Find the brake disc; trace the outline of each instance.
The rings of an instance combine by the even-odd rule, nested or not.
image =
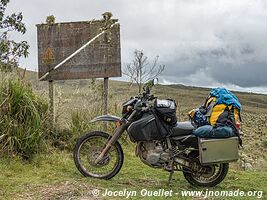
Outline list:
[[[214,165],[210,166],[206,166],[202,168],[204,168],[204,172],[201,173],[201,176],[205,178],[209,178],[214,175],[214,174],[216,170]]]
[[[95,163],[95,160],[98,158],[102,151],[100,150],[95,150],[97,149],[93,150],[87,154],[87,159],[90,165],[94,166],[95,167],[101,167],[107,165],[108,165],[108,164],[110,160],[109,155],[104,156],[98,163]]]

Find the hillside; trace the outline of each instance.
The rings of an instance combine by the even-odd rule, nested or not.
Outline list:
[[[157,85],[154,89],[154,93],[158,96],[163,98],[166,97],[175,99],[179,103],[184,106],[192,108],[191,105],[200,105],[207,96],[211,88],[196,87],[181,85]],[[267,94],[260,94],[243,92],[231,91],[236,94],[240,101],[243,107],[243,111],[246,111],[254,113],[267,113]],[[91,92],[87,90],[91,82],[90,80],[70,80],[68,81],[55,81],[56,87],[63,90],[65,94],[69,94],[73,93],[78,90],[81,94]],[[121,101],[124,101],[129,97],[137,94],[137,90],[134,85],[130,86],[128,82],[115,81],[111,80],[110,83],[111,95],[124,95],[125,99]],[[42,81],[38,81],[37,72],[27,71],[25,75],[25,79],[31,82],[36,91],[40,92],[47,92],[47,83]],[[101,84],[99,79],[98,84]],[[125,93],[127,90],[128,94]],[[190,104],[186,103],[190,102]]]
[[[91,191],[96,188],[103,192],[105,189],[116,190],[120,190],[124,189],[140,191],[144,188],[154,191],[163,188],[167,190],[172,189],[175,191],[190,190],[196,189],[189,185],[183,178],[181,173],[175,173],[173,182],[171,187],[166,186],[168,177],[168,173],[162,170],[152,169],[142,164],[134,154],[134,145],[122,140],[125,157],[125,162],[120,173],[115,177],[108,181],[85,178],[77,171],[72,160],[72,153],[68,150],[59,151],[58,149],[51,149],[49,154],[43,154],[38,156],[29,164],[14,160],[5,160],[0,163],[0,170],[4,173],[0,173],[0,197],[2,193],[4,199],[103,199],[92,195]],[[245,191],[263,191],[267,194],[267,161],[267,95],[255,94],[239,92],[234,92],[238,97],[243,107],[242,112],[243,122],[242,126],[244,134],[243,137],[244,148],[240,150],[240,160],[236,163],[231,164],[230,171],[225,180],[218,186],[208,190],[234,190],[239,189]],[[94,117],[101,114],[101,87],[102,81],[98,80],[94,82],[91,80],[77,80],[73,81],[55,81],[57,125],[63,128],[69,128],[74,113],[79,114],[82,123],[86,123]],[[175,99],[178,105],[177,114],[180,121],[187,120],[187,112],[193,108],[200,106],[207,96],[210,89],[204,88],[191,87],[180,85],[158,85],[153,89],[153,93],[160,98],[170,98]],[[109,113],[115,115],[120,115],[122,102],[137,94],[137,87],[134,85],[130,86],[129,83],[117,81],[110,81],[109,94]],[[37,81],[37,74],[33,72],[26,72],[26,79],[31,82],[35,91],[43,96],[47,98],[48,94],[48,83]],[[180,195],[179,199],[203,199],[205,198],[181,197]],[[251,197],[238,197],[226,199],[251,199]],[[87,130],[92,132],[92,129],[101,129],[101,127],[92,126]],[[122,198],[114,197],[110,199],[126,199]],[[219,197],[210,199],[225,199]],[[150,199],[164,199],[155,197]],[[140,199],[138,196],[132,199]],[[204,188],[197,188],[198,191]],[[170,199],[177,199],[176,196]]]
[[[71,80],[69,81],[55,81],[55,86],[56,96],[55,94],[57,113],[61,113],[57,120],[63,119],[65,120],[70,117],[70,113],[76,111],[85,112],[93,107],[101,105],[102,85],[102,81],[98,80],[94,82],[91,80]],[[267,125],[267,95],[261,94],[257,94],[233,91],[239,99],[242,105],[243,126],[244,132],[244,137],[253,137],[260,144],[265,143],[267,136],[267,130],[265,129]],[[187,114],[191,109],[198,107],[201,105],[209,93],[210,89],[208,88],[195,87],[180,85],[156,85],[151,92],[160,99],[169,98],[175,99],[178,105],[177,114],[181,121],[188,119]],[[115,81],[109,81],[109,114],[120,115],[121,108],[121,104],[132,96],[137,95],[137,88],[135,85],[131,85],[127,82]],[[47,98],[48,94],[48,86],[47,82],[38,81],[36,72],[27,71],[25,78],[31,82],[35,91]]]
[[[262,165],[267,166],[266,162],[267,144],[267,95],[241,92],[235,92],[242,105],[242,116],[243,122],[242,126],[244,134],[243,136],[244,144],[244,150],[240,151],[244,152],[246,157],[247,156],[254,161],[255,167],[262,168]],[[55,81],[55,87],[56,93],[55,97],[56,101],[56,111],[58,115],[57,119],[59,124],[66,127],[66,123],[71,119],[71,113],[77,112],[82,114],[86,113],[90,113],[87,120],[101,114],[101,111],[94,108],[101,108],[102,81],[98,80],[92,83],[92,80],[71,80],[69,81]],[[209,93],[210,89],[206,88],[195,87],[180,85],[157,85],[152,90],[153,94],[159,98],[171,98],[176,100],[178,106],[177,113],[178,119],[181,121],[188,120],[188,112],[192,109],[200,106],[203,102]],[[137,87],[126,82],[116,81],[111,80],[109,84],[109,113],[115,115],[120,115],[121,108],[121,104],[132,96],[137,95]],[[36,72],[26,72],[26,79],[31,81],[36,91],[46,97],[48,96],[47,83],[38,81]]]

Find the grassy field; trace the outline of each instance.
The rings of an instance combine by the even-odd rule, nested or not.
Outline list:
[[[202,190],[206,191],[206,188],[196,188],[189,185],[183,177],[181,173],[176,173],[170,187],[167,187],[168,173],[162,170],[152,169],[142,163],[134,156],[133,145],[128,144],[123,146],[125,153],[125,161],[122,169],[118,175],[112,179],[107,181],[88,178],[84,178],[76,169],[72,160],[72,155],[68,152],[55,152],[48,154],[38,155],[30,165],[19,161],[11,161],[5,160],[1,162],[0,167],[1,171],[0,180],[1,195],[3,199],[98,199],[92,195],[92,191],[96,189],[100,190],[99,199],[121,199],[117,197],[103,197],[105,190],[116,191],[127,189],[127,191],[137,191],[137,196],[129,199],[166,199],[162,197],[142,197],[139,193],[144,189],[151,191],[156,191],[163,188],[167,191],[173,190],[177,195],[174,194],[170,199],[203,199],[205,198],[182,197],[181,191]],[[267,171],[252,171],[248,172],[236,170],[236,166],[232,165],[229,173],[224,181],[220,185],[213,188],[208,188],[209,191],[233,191],[238,190],[247,192],[250,191],[263,191],[265,195],[267,191],[267,184],[266,179],[267,175]],[[259,193],[254,197],[216,197],[218,198],[210,197],[207,199],[257,199]],[[262,200],[267,198],[263,196]],[[127,197],[121,197],[122,200]]]
[[[137,191],[137,196],[130,197],[133,199],[166,199],[162,197],[143,197],[139,195],[142,189],[146,189],[150,191],[156,191],[160,189],[171,190],[175,193],[180,194],[173,194],[169,199],[241,199],[258,199],[261,195],[259,194],[254,197],[210,197],[206,198],[202,197],[182,197],[181,191],[191,190],[206,191],[206,188],[194,188],[188,184],[181,173],[174,173],[174,179],[170,187],[167,187],[168,173],[160,169],[152,169],[142,163],[134,154],[134,145],[124,141],[123,146],[125,157],[125,161],[121,171],[117,176],[112,179],[107,181],[88,178],[84,178],[75,167],[72,157],[72,152],[67,150],[60,151],[49,146],[46,153],[36,155],[30,163],[26,163],[17,159],[1,159],[0,164],[0,199],[124,199],[127,197],[106,197],[102,196],[106,189],[113,191],[119,190]],[[219,185],[213,188],[208,188],[209,191],[227,191],[238,190],[247,192],[250,191],[263,191],[263,195],[261,199],[267,199],[267,114],[267,95],[234,92],[239,98],[243,108],[243,135],[244,149],[240,150],[241,157],[240,161],[231,165],[229,173],[224,181]],[[89,81],[81,81],[55,82],[56,94],[57,127],[65,128],[69,128],[71,121],[71,113],[80,113],[85,123],[101,113],[101,81],[97,81],[93,84]],[[164,86],[160,85],[155,87],[153,93],[160,98],[170,98],[175,99],[178,104],[177,116],[182,121],[187,119],[187,112],[191,109],[200,106],[210,91],[204,88],[187,87],[180,85]],[[115,81],[110,81],[109,100],[109,114],[119,115],[121,110],[121,103],[125,101],[131,96],[136,95],[137,88],[134,86],[130,87],[128,83]],[[31,81],[36,92],[47,98],[47,83],[36,81],[36,74],[28,73],[26,78]],[[248,160],[252,166],[252,169],[244,171],[240,165],[242,160]],[[100,190],[100,195],[97,197],[92,194],[94,189]],[[88,130],[101,128],[101,126],[91,126]]]

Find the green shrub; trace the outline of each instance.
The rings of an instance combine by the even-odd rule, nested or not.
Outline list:
[[[89,110],[79,111],[71,113],[71,119],[69,124],[69,128],[73,135],[72,139],[70,141],[70,145],[73,146],[75,146],[74,145],[78,139],[78,138],[87,133],[92,131],[104,129],[101,123],[90,123],[91,120],[95,117],[99,115],[101,115],[100,108],[93,108]]]
[[[29,84],[26,84],[21,81],[17,79],[1,81],[0,86],[0,143],[1,147],[0,152],[3,155],[11,156],[15,155],[19,156],[24,159],[28,159],[32,157],[33,154],[37,153],[40,149],[41,145],[44,141],[42,136],[46,130],[44,125],[47,118],[47,114],[48,106],[46,102],[38,96],[33,93],[32,88]]]
[[[75,112],[71,113],[71,120],[69,124],[70,129],[73,134],[79,136],[82,134],[83,134],[90,129],[91,129],[91,123],[90,125],[91,116],[87,115],[86,112],[76,111],[78,112]]]
[[[71,141],[72,143],[73,134],[69,129],[65,128],[60,128],[60,126],[56,125],[53,130],[52,130],[47,138],[49,142],[49,144],[56,148],[60,150],[68,150],[73,151],[72,146]]]
[[[99,130],[102,128],[101,124],[97,123],[90,123],[91,119],[94,117],[98,116],[100,113],[100,109],[96,108],[88,109],[81,111],[76,111],[71,113],[71,119],[68,121],[67,126],[69,127],[62,127],[58,125],[55,126],[53,130],[48,136],[47,138],[49,142],[52,146],[61,150],[65,150],[72,151],[74,146],[78,139],[79,138],[86,133],[95,130]]]

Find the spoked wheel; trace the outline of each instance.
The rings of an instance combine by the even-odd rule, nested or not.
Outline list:
[[[229,167],[229,163],[224,163],[222,164],[216,164],[203,167],[204,168],[204,172],[195,173],[183,172],[185,179],[191,184],[195,186],[210,187],[212,187],[218,184],[224,179],[227,174]]]
[[[85,135],[78,140],[74,148],[74,161],[77,168],[83,175],[87,177],[91,177],[103,179],[109,179],[116,175],[120,170],[122,166],[123,162],[123,152],[120,144],[117,141],[99,163],[95,163],[95,161],[101,153],[104,148],[105,147],[110,136],[109,134],[102,132],[92,132]]]

